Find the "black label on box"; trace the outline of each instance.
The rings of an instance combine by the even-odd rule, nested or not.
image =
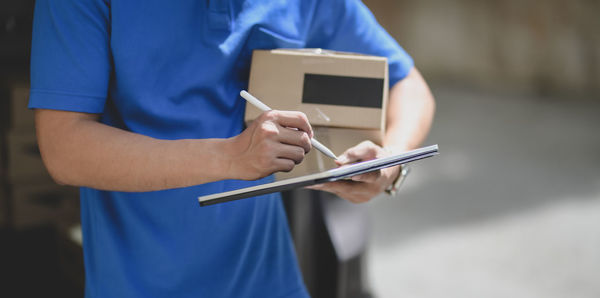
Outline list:
[[[306,73],[304,79],[302,102],[304,103],[333,105],[376,108],[382,108],[382,104],[384,87],[384,79],[380,78],[371,78],[314,74]]]

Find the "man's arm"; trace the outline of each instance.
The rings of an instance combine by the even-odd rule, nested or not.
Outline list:
[[[304,114],[297,112],[273,111],[264,113],[239,135],[228,139],[207,139],[161,140],[126,131],[100,123],[98,115],[82,113],[40,109],[36,111],[36,127],[39,146],[45,164],[52,177],[60,184],[91,187],[97,189],[119,191],[150,191],[189,186],[226,179],[239,179],[252,180],[267,176],[276,171],[289,171],[302,160],[306,152],[310,150],[310,141],[312,130]]]
[[[390,98],[388,107],[386,132],[384,140],[384,147],[389,150],[401,152],[415,149],[421,146],[428,134],[432,124],[435,111],[435,100],[426,82],[418,70],[413,67],[406,78],[400,81],[393,86],[390,91]]]
[[[387,115],[387,126],[383,144],[386,149],[395,152],[402,152],[418,148],[425,139],[430,129],[435,109],[435,101],[427,84],[417,69],[413,67],[407,76],[392,87],[390,91]],[[331,192],[343,198],[356,203],[366,202],[386,189],[399,176],[399,166],[384,169],[379,171],[353,177],[351,181],[340,181],[318,185],[309,188]],[[386,154],[383,148],[367,141],[349,149],[339,157],[339,165],[381,157]]]

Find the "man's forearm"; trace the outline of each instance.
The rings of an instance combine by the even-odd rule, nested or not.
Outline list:
[[[58,183],[77,186],[85,186],[99,189],[119,191],[149,191],[188,186],[229,178],[223,152],[226,140],[218,139],[194,140],[160,140],[114,128],[97,122],[97,115],[47,110],[36,110],[36,117],[38,140],[44,161],[50,173]]]
[[[83,186],[112,191],[149,191],[190,186],[227,179],[255,180],[279,171],[290,171],[303,160],[304,156],[311,148],[310,139],[313,133],[306,115],[299,112],[287,111],[267,111],[255,120],[239,135],[225,139],[160,140],[112,127],[98,122],[99,115],[52,110],[36,110],[36,127],[39,146],[45,164],[53,178],[59,183],[76,186]]]
[[[413,68],[410,72],[407,77],[395,84],[390,91],[388,108],[386,133],[384,139],[384,147],[388,148],[395,151],[403,151],[415,149],[420,146],[425,139],[430,129],[434,114],[435,108],[435,102],[433,97],[427,84],[417,69]]]

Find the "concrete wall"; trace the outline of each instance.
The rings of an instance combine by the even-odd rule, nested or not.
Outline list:
[[[506,0],[502,1],[488,0],[457,0],[453,1],[433,0],[397,0],[393,1],[379,0],[365,0],[379,21],[409,52],[416,60],[417,65],[429,80],[473,85],[491,88],[533,91],[545,94],[552,93],[565,93],[577,95],[600,95],[600,0]]]

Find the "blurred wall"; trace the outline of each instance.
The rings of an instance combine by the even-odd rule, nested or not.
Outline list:
[[[556,93],[579,95],[600,95],[600,1],[594,0],[457,0],[453,1],[433,0],[364,0],[380,22],[415,59],[418,67],[430,81],[466,84],[498,89],[508,89],[538,92],[543,94]]]
[[[26,77],[28,72],[29,64],[29,54],[30,50],[34,0],[0,0],[0,80],[8,79],[12,80],[15,76]]]

